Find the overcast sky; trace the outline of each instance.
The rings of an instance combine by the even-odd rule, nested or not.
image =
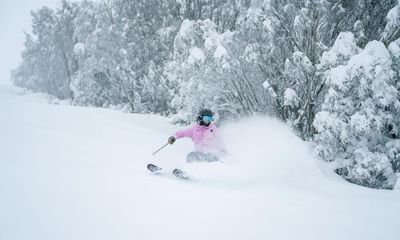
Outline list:
[[[23,31],[30,32],[31,30],[31,20],[30,11],[35,10],[43,6],[48,6],[54,8],[58,6],[60,1],[58,0],[0,0],[0,84],[9,81],[11,69],[15,69],[21,60],[20,54],[23,48],[24,38]]]

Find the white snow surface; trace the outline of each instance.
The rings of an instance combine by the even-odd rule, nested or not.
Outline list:
[[[201,164],[188,164],[184,162],[185,155],[194,148],[189,140],[178,140],[174,145],[168,146],[154,157],[150,154],[165,143],[166,139],[181,127],[169,124],[169,119],[152,115],[127,114],[113,110],[48,104],[41,94],[28,94],[12,86],[0,85],[0,239],[14,240],[27,239],[39,240],[66,239],[136,239],[140,240],[153,239],[250,239],[254,240],[277,239],[325,239],[377,239],[398,240],[398,223],[400,219],[400,191],[373,190],[348,183],[332,172],[331,167],[314,158],[307,143],[300,140],[280,121],[263,117],[257,117],[221,125],[221,133],[230,154],[223,163]],[[194,178],[190,181],[182,181],[171,176],[170,171],[177,166],[184,169]],[[148,162],[156,163],[166,170],[163,174],[153,175],[145,169]]]

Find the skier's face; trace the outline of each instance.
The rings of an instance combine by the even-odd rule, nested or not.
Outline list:
[[[208,127],[211,123],[213,120],[213,116],[210,116],[207,115],[203,116],[199,116],[197,120],[197,121],[199,125]]]

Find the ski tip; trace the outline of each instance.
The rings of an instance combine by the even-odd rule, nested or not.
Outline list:
[[[162,168],[159,167],[153,164],[149,163],[147,166],[147,169],[152,172],[157,172],[161,170]]]
[[[188,175],[185,174],[182,170],[178,169],[174,169],[173,171],[173,175],[179,178],[184,180],[188,180],[190,179]]]

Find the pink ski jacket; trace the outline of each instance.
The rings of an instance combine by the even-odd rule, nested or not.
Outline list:
[[[214,123],[211,123],[208,127],[195,124],[187,129],[181,130],[175,133],[175,137],[178,139],[180,138],[187,137],[191,138],[194,143],[195,151],[203,152],[206,153],[206,152],[216,154],[222,153],[226,152],[225,148],[222,143],[218,135],[218,129]]]

